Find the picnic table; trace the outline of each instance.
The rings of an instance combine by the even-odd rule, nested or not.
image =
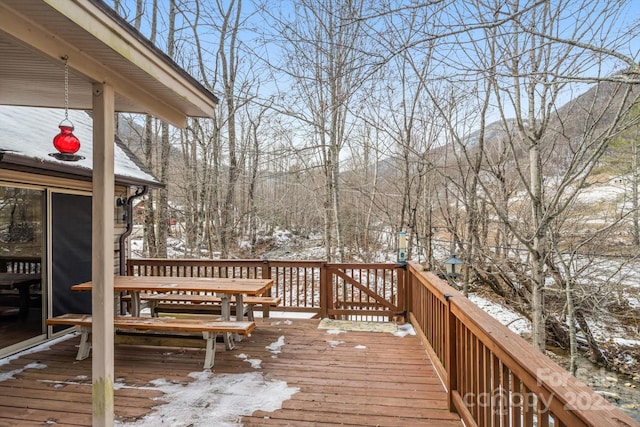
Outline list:
[[[126,330],[137,330],[145,334],[155,331],[179,331],[188,333],[199,332],[206,342],[205,369],[212,368],[214,361],[216,336],[222,333],[227,350],[232,350],[234,346],[233,334],[240,336],[250,334],[255,327],[255,322],[243,320],[242,301],[244,295],[257,296],[261,295],[272,287],[274,281],[267,279],[218,278],[195,277],[141,276],[114,276],[114,292],[128,291],[131,295],[132,317],[115,316],[114,327]],[[140,317],[141,292],[148,293],[157,292],[163,294],[189,294],[207,296],[220,302],[221,306],[221,320],[159,318],[155,317]],[[76,359],[81,360],[88,357],[90,347],[89,338],[93,324],[92,316],[81,314],[66,314],[46,320],[48,325],[74,325],[80,328],[81,336],[81,343]],[[94,284],[90,281],[70,287],[75,291],[91,291]],[[230,311],[230,296],[235,296],[237,310],[235,320],[231,320]]]
[[[244,296],[260,296],[271,288],[273,284],[273,279],[218,278],[204,277],[143,276],[114,276],[114,292],[128,291],[131,295],[132,315],[136,317],[140,315],[141,299],[140,292],[176,293],[207,294],[218,294],[221,301],[221,320],[230,320],[230,297],[235,295],[236,309],[236,320],[243,320],[243,314],[242,309]],[[93,285],[91,281],[72,286],[73,291],[90,291]]]

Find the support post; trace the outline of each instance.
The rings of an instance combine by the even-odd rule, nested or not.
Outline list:
[[[92,316],[93,320],[92,331],[92,423],[94,427],[112,426],[114,421],[114,390],[113,386],[114,370],[114,261],[114,157],[114,138],[115,126],[114,89],[105,83],[93,85],[93,182],[92,205]]]

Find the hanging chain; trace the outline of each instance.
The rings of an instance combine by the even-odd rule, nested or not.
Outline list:
[[[68,83],[69,78],[68,61],[68,56],[66,55],[62,58],[65,62],[64,77],[65,78],[64,83],[64,88],[65,110],[65,120],[68,120],[68,103],[69,85],[69,81]]]

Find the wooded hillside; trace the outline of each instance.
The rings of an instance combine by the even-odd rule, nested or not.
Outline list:
[[[219,95],[221,103],[215,120],[193,119],[185,130],[178,131],[149,118],[121,117],[123,136],[169,188],[148,198],[145,211],[145,256],[166,256],[168,236],[179,239],[185,256],[258,257],[276,227],[301,235],[321,235],[325,259],[370,261],[395,248],[397,232],[406,231],[410,242],[409,257],[438,272],[450,252],[465,260],[464,291],[481,286],[508,300],[533,323],[532,343],[541,350],[550,342],[575,349],[583,338],[601,364],[614,365],[591,330],[603,313],[638,331],[640,303],[630,269],[640,252],[637,162],[640,27],[633,2],[595,0],[544,2],[463,1],[405,2],[310,0],[272,4],[260,2],[217,4],[200,0],[171,1],[165,6],[152,2],[112,1],[114,8]]]

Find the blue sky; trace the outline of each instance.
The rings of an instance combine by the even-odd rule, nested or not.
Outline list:
[[[587,0],[553,0],[552,4],[567,4],[563,12],[565,17],[561,24],[561,34],[567,38],[576,27],[587,34],[591,31],[597,32],[604,37],[614,38],[618,34],[622,34],[630,29],[636,29],[640,24],[640,8],[637,1],[617,2],[600,1],[596,3],[595,9],[582,7]],[[266,56],[271,55],[269,59],[275,62],[279,59],[278,48],[271,45],[265,45],[260,39],[261,31],[270,29],[269,18],[265,18],[256,13],[255,2],[245,0],[243,4],[244,30],[239,34],[243,44],[242,50],[241,75],[249,81],[254,73],[260,77],[261,98],[264,99],[277,90],[290,91],[290,80],[283,74],[264,68]],[[201,8],[201,22],[209,24],[201,27],[201,42],[209,57],[208,63],[209,73],[204,77],[211,81],[220,75],[215,66],[215,53],[218,35],[216,27],[220,22],[215,0],[201,2],[210,6]],[[604,61],[594,52],[591,69],[584,63],[580,72],[582,77],[592,76],[596,74],[607,75],[625,66],[623,62],[610,57]],[[640,38],[635,38],[614,47],[616,51],[636,61],[640,61]],[[166,44],[166,31],[167,23],[163,20],[168,14],[169,0],[159,0],[160,14],[159,31],[156,42],[162,49]],[[472,25],[487,14],[479,15],[469,8],[469,3],[461,0],[454,3],[451,14],[467,14],[465,22]],[[566,86],[558,103],[560,105],[588,89],[588,84],[575,82]],[[178,46],[189,46],[194,40],[183,16],[178,16],[177,28],[181,29],[177,39]],[[445,76],[455,75],[455,71],[445,69],[455,61],[456,50],[461,50],[452,45],[452,50],[448,51],[443,61],[433,72]],[[598,13],[619,10],[614,21],[599,28],[590,23]],[[292,1],[271,1],[266,3],[271,7],[270,13],[277,15],[281,13],[288,14],[292,9]],[[198,77],[199,69],[189,66],[196,61],[183,55],[176,61]],[[135,11],[135,0],[123,0],[124,15],[131,21]],[[148,11],[144,15],[142,33],[148,36],[150,15]],[[625,5],[617,9],[606,10],[612,3]],[[464,60],[473,63],[473,56],[466,56]],[[151,0],[146,0],[147,9],[151,7]],[[107,0],[108,4],[113,4],[113,0]],[[179,49],[181,53],[190,49]],[[408,0],[407,4],[416,3]],[[467,36],[461,35],[463,41]],[[442,49],[440,54],[445,55]]]

